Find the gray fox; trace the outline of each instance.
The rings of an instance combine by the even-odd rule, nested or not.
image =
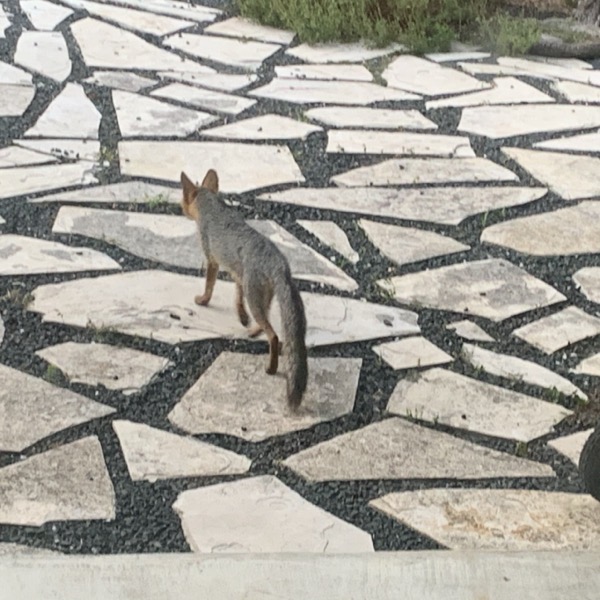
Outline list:
[[[268,339],[271,356],[265,373],[272,375],[278,371],[279,339],[269,321],[269,312],[273,296],[277,297],[280,306],[284,337],[285,353],[288,358],[287,397],[289,408],[298,409],[307,385],[308,368],[305,342],[306,322],[304,307],[300,294],[293,280],[288,262],[275,245],[248,225],[241,214],[224,203],[218,191],[219,185],[217,173],[211,169],[206,174],[199,188],[182,171],[181,180],[183,191],[181,206],[185,216],[196,221],[206,262],[206,283],[204,295],[194,297],[197,304],[204,306],[209,304],[220,266],[230,274],[236,285],[236,308],[239,319],[243,326],[248,327],[249,318],[244,305],[244,295],[257,325],[247,331],[252,338],[264,331]]]

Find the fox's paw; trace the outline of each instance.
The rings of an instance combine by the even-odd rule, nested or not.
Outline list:
[[[277,373],[278,367],[276,366],[268,365],[265,370],[266,374],[270,375],[274,375]]]
[[[250,338],[254,338],[261,334],[263,330],[260,326],[255,326],[255,327],[248,329],[248,335]]]
[[[250,321],[249,317],[247,313],[243,312],[238,314],[240,322],[241,322],[242,326],[247,327],[248,327]]]
[[[210,296],[206,296],[205,294],[203,295],[199,295],[195,296],[194,300],[197,305],[204,306],[208,305],[210,301]]]

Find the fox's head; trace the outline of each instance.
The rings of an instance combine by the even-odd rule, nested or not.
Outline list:
[[[196,199],[200,190],[205,189],[213,193],[217,193],[219,188],[219,183],[218,176],[215,170],[211,169],[207,171],[200,187],[193,183],[183,171],[181,174],[181,182],[183,191],[181,203],[182,210],[184,215],[191,219],[197,220],[199,217],[199,211]]]

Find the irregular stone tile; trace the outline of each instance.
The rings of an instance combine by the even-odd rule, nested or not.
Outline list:
[[[5,332],[5,328],[1,315],[0,316],[0,343],[1,343],[4,337]],[[1,225],[4,221],[2,220],[2,223],[0,223]],[[1,220],[1,216],[0,218]]]
[[[0,522],[14,525],[37,526],[53,521],[111,520],[115,518],[115,493],[105,463],[101,445],[97,437],[91,436],[35,455],[0,469]],[[34,415],[38,408],[32,407]],[[53,411],[50,405],[47,411]]]
[[[251,442],[261,441],[271,437],[306,429],[318,423],[332,420],[352,412],[363,359],[329,358],[309,359],[308,384],[299,415],[290,414],[286,401],[286,385],[284,376],[270,377],[265,375],[266,356],[223,352],[184,396],[168,415],[169,422],[190,434],[217,433],[236,436]],[[284,363],[282,373],[287,368]]]
[[[186,21],[159,15],[141,10],[137,10],[130,8],[119,7],[97,2],[93,2],[86,0],[61,0],[66,4],[74,8],[87,11],[91,15],[105,19],[122,27],[147,34],[158,36],[170,34],[195,25],[194,22]]]
[[[12,24],[2,6],[0,6],[0,39],[5,39],[5,34]]]
[[[83,80],[86,83],[132,92],[137,92],[157,84],[156,80],[141,76],[133,72],[121,71],[95,71],[93,75]]]
[[[21,139],[14,142],[19,146],[40,153],[41,156],[46,155],[48,161],[55,157],[73,160],[89,161],[97,163],[100,155],[100,142],[95,140],[77,139],[55,139],[35,140]]]
[[[32,165],[56,162],[58,161],[54,157],[46,155],[14,145],[3,148],[0,148],[0,168],[8,168],[20,166]]]
[[[33,126],[24,133],[25,137],[75,138],[98,139],[98,132],[102,116],[85,93],[81,85],[74,83],[67,83],[61,93],[55,98]],[[64,126],[68,122],[68,127]]]
[[[491,89],[454,97],[426,102],[426,106],[427,110],[436,108],[447,107],[461,107],[485,105],[526,104],[551,103],[556,102],[554,98],[543,93],[536,88],[521,81],[513,77],[507,77],[503,78],[496,78],[492,83],[493,87]]]
[[[405,416],[410,416],[423,420],[496,437],[528,442],[553,431],[553,427],[573,412],[564,407],[480,381],[439,368],[435,368],[416,375],[416,379],[403,379],[399,381],[390,398],[387,409],[390,413]]]
[[[461,320],[447,325],[446,328],[455,332],[456,334],[464,339],[483,342],[494,342],[495,340],[474,322],[467,320]]]
[[[421,337],[411,337],[406,339],[385,343],[372,348],[375,353],[386,362],[395,370],[416,368],[449,363],[454,359],[425,338]]]
[[[9,543],[0,543],[0,557],[5,556],[13,557],[16,556],[55,556],[59,553],[47,549]]]
[[[534,74],[526,69],[503,65],[485,63],[471,62],[459,62],[458,65],[462,70],[471,75],[486,75],[523,76],[529,76],[544,80],[553,80],[550,76],[537,73]]]
[[[385,256],[397,264],[402,265],[469,250],[470,246],[462,244],[451,238],[433,232],[407,227],[402,227],[361,219],[359,223],[369,239],[381,252]]]
[[[492,375],[520,381],[548,389],[554,389],[567,396],[576,396],[587,400],[587,396],[567,379],[540,365],[517,357],[493,352],[470,344],[464,344],[462,350],[463,357],[476,368],[481,368]]]
[[[285,45],[290,44],[295,36],[294,32],[261,25],[255,23],[251,20],[239,17],[233,17],[209,26],[203,30],[207,33],[246,39],[252,39],[264,42],[270,42]]]
[[[318,239],[322,243],[328,246],[354,264],[358,262],[359,258],[359,254],[353,249],[345,233],[337,224],[332,221],[319,221],[299,220],[296,222]]]
[[[437,184],[471,182],[518,181],[517,176],[507,169],[485,158],[463,158],[459,160],[443,158],[412,159],[410,158],[389,160],[369,166],[356,168],[332,177],[331,181],[337,185],[351,187],[381,185],[409,185],[417,183],[424,184]]]
[[[86,65],[91,68],[95,67],[117,69],[166,70],[189,72],[213,72],[213,70],[188,59],[183,59],[175,54],[157,47],[147,42],[137,35],[93,18],[86,18],[71,24],[70,28],[79,46]]]
[[[373,552],[373,544],[369,534],[306,501],[298,494],[270,474],[238,481],[219,484],[182,492],[172,507],[181,519],[184,534],[193,551],[205,553],[268,553],[311,552],[316,553]]]
[[[71,73],[72,65],[69,56],[67,44],[61,32],[55,32],[23,31],[18,40],[14,57],[15,63],[58,82],[62,82],[68,78]]]
[[[600,334],[600,319],[587,313],[577,307],[571,306],[563,310],[523,326],[513,331],[514,335],[537,348],[548,355],[558,350],[582,340]]]
[[[162,14],[200,22],[213,22],[218,15],[222,14],[221,10],[202,5],[192,4],[186,2],[169,0],[111,0],[112,4],[129,6],[141,10],[157,14]],[[105,0],[100,1],[105,2]]]
[[[561,79],[596,85],[600,85],[600,72],[592,69],[583,69],[569,68],[561,65],[551,64],[541,62],[517,57],[498,57],[498,63],[503,66],[515,68],[520,70],[533,77],[543,77],[551,79]]]
[[[588,104],[589,103],[600,103],[600,89],[596,86],[589,85],[581,83],[569,81],[556,81],[551,84],[551,87],[558,93],[565,97],[567,101],[572,103],[579,102]]]
[[[0,117],[17,117],[22,115],[27,109],[31,103],[35,95],[35,87],[31,86],[15,85],[8,84],[6,85],[2,84],[0,87]]]
[[[225,193],[239,193],[278,184],[303,182],[304,178],[289,149],[285,146],[217,142],[139,141],[121,141],[118,146],[121,174],[136,177],[146,177],[179,183],[180,172],[184,171],[193,177],[201,177],[209,165],[218,172],[221,190]]]
[[[126,91],[114,90],[112,94],[113,104],[116,112],[119,129],[123,137],[151,136],[156,137],[186,137],[200,128],[213,122],[218,119],[208,113],[192,110]]]
[[[115,412],[112,408],[65,389],[53,385],[41,379],[0,364],[0,369],[3,385],[0,389],[0,407],[3,417],[0,423],[0,450],[7,452],[20,452],[42,439],[48,436],[73,426],[106,416]],[[1,507],[5,502],[0,502]]]
[[[429,308],[470,314],[490,319],[497,322],[532,310],[564,301],[565,297],[555,289],[504,259],[487,259],[453,265],[378,281],[378,285],[391,291],[397,300],[404,304],[416,304]]]
[[[349,127],[369,129],[402,129],[433,130],[437,129],[437,125],[425,117],[417,110],[406,110],[378,109],[366,107],[352,107],[334,106],[328,107],[314,108],[306,111],[305,115],[308,119],[319,122],[332,127]]]
[[[594,430],[593,428],[590,429],[554,439],[548,442],[548,445],[566,457],[576,465],[578,465],[581,453],[586,442],[589,437]]]
[[[586,61],[573,58],[561,58],[532,55],[527,55],[526,59],[537,62],[560,66],[572,69],[593,69],[592,65]]]
[[[248,95],[301,104],[317,103],[330,104],[355,105],[366,105],[374,102],[389,101],[416,100],[419,96],[377,85],[373,83],[348,81],[303,80],[276,78],[267,84],[251,91]]]
[[[246,457],[204,442],[153,428],[146,425],[124,420],[115,420],[112,424],[120,443],[131,479],[135,481],[147,481],[154,482],[162,479],[240,474],[248,471],[252,461]]]
[[[524,204],[537,200],[546,194],[545,188],[508,187],[458,187],[433,187],[417,189],[401,189],[369,187],[339,188],[293,188],[288,190],[260,195],[259,200],[274,202],[282,202],[301,206],[384,217],[457,225],[466,218],[477,214],[512,206]]]
[[[8,169],[0,171],[0,198],[8,198],[75,185],[83,185],[96,182],[90,164],[85,162],[78,162],[73,164],[50,165]]]
[[[446,52],[430,53],[425,55],[426,58],[435,62],[451,62],[473,60],[485,59],[491,56],[489,53],[476,51],[468,52],[463,52],[459,51],[455,52]]]
[[[481,241],[510,248],[519,252],[539,256],[557,256],[600,252],[600,205],[595,201],[587,201],[576,205],[550,212],[518,218],[493,225],[485,229],[481,235]]]
[[[533,144],[533,148],[538,148],[554,150],[576,151],[585,152],[600,152],[600,132],[593,133],[585,134],[563,138],[559,138],[554,140],[550,140]]]
[[[80,327],[94,326],[113,329],[131,335],[139,335],[168,343],[174,343],[236,336],[246,338],[246,333],[234,313],[235,284],[219,280],[209,307],[196,307],[193,298],[204,288],[204,279],[160,271],[137,271],[103,277],[89,278],[40,286],[33,291],[34,300],[27,308],[32,311],[42,313],[44,321],[69,324]],[[335,344],[419,333],[416,314],[410,311],[339,297],[301,292],[309,325],[306,338],[308,347]],[[282,331],[279,310],[275,305],[272,311],[272,325],[278,331]]]
[[[211,137],[240,140],[287,139],[305,139],[313,132],[322,131],[321,127],[306,124],[287,117],[274,114],[270,114],[237,121],[233,123],[203,131],[201,135]]]
[[[362,65],[342,64],[314,64],[312,65],[295,65],[275,66],[275,75],[280,78],[287,78],[300,79],[362,81],[369,82],[374,79],[370,71]]]
[[[287,458],[281,463],[309,481],[392,479],[477,479],[501,477],[554,477],[554,472],[549,466],[513,456],[465,441],[448,434],[422,427],[399,418],[390,418],[333,438],[310,447]]]
[[[21,9],[25,14],[35,29],[47,31],[51,31],[65,19],[71,15],[73,11],[64,7],[57,5],[45,0],[20,0]]]
[[[410,133],[367,130],[340,129],[329,131],[326,152],[331,153],[366,154],[388,154],[416,156],[420,155],[463,158],[464,157],[475,157],[468,138],[456,136],[434,135],[419,133]]]
[[[383,72],[382,76],[389,86],[428,96],[438,96],[461,93],[490,88],[490,84],[478,80],[457,70],[442,66],[434,62],[414,56],[404,55],[393,60]]]
[[[31,86],[33,81],[32,75],[21,69],[10,64],[0,61],[0,85],[9,85],[7,84],[26,86]]]
[[[600,546],[600,504],[589,495],[531,490],[499,489],[449,489],[445,488],[393,493],[371,501],[369,505],[454,550],[486,550],[529,551],[566,549],[573,550],[597,550]]]
[[[261,66],[264,60],[270,57],[282,47],[277,44],[241,40],[211,35],[212,36],[185,33],[171,36],[164,40],[164,44],[168,47],[180,50],[197,57],[251,71],[257,71]]]
[[[241,97],[212,90],[200,88],[179,83],[173,83],[153,91],[151,95],[174,100],[209,110],[232,115],[236,115],[255,105],[256,101]]]
[[[398,44],[393,44],[385,48],[370,48],[362,43],[356,43],[336,44],[302,44],[286,50],[286,54],[293,56],[305,62],[312,63],[351,63],[362,62],[381,57],[404,50],[404,47]]]
[[[571,372],[576,373],[580,373],[595,376],[600,376],[600,353],[598,353],[581,361]]]
[[[98,343],[83,343],[67,342],[44,348],[36,352],[36,355],[58,368],[66,375],[71,382],[95,386],[101,385],[110,390],[119,390],[126,395],[138,392],[143,387],[148,384],[160,372],[172,364],[169,360],[149,353],[127,348]]]
[[[582,294],[589,300],[596,303],[600,303],[600,267],[587,267],[579,270],[573,275],[573,279]]]
[[[0,235],[0,276],[27,275],[45,273],[59,273],[101,270],[120,270],[120,265],[101,252],[86,248],[68,246],[57,242],[16,235],[7,235]]]
[[[181,73],[164,71],[157,74],[162,79],[178,81],[207,88],[231,92],[247,87],[258,80],[257,75],[247,74],[205,73]]]

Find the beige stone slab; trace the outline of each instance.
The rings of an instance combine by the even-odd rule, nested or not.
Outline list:
[[[306,139],[311,133],[322,131],[321,127],[306,124],[287,117],[274,114],[268,114],[247,119],[239,120],[234,123],[208,129],[203,131],[202,135],[209,137],[237,140],[265,140],[274,139],[278,140],[295,139]]]
[[[545,306],[549,306],[565,300],[563,295],[547,284],[503,259],[487,259],[478,261],[462,263],[379,281],[378,285],[387,290],[401,303],[422,306],[429,308],[471,314],[498,321]]]
[[[0,148],[0,168],[8,168],[22,166],[45,164],[57,162],[57,159],[52,156],[47,155],[20,147],[21,146],[13,145]]]
[[[494,64],[473,62],[459,62],[458,66],[462,70],[471,75],[514,76],[528,76],[544,80],[552,80],[552,77],[538,73],[533,73],[524,68],[519,68],[510,66]]]
[[[600,88],[596,86],[572,81],[561,81],[552,82],[551,86],[553,90],[565,97],[568,102],[575,103],[577,102],[593,104],[600,103]]]
[[[74,11],[45,0],[20,0],[21,9],[25,14],[36,30],[51,31],[64,20],[71,15]]]
[[[595,85],[600,85],[600,74],[597,70],[585,68],[586,69],[571,68],[555,64],[550,64],[518,57],[498,57],[498,63],[503,66],[510,67],[526,72],[526,74],[536,77],[544,77],[550,79],[559,79]]]
[[[116,420],[111,424],[118,437],[132,481],[153,481],[176,478],[242,474],[248,471],[251,461],[246,457],[190,437],[181,436],[146,425],[125,420]]]
[[[368,129],[400,129],[433,130],[437,129],[437,125],[422,115],[419,111],[412,109],[405,110],[387,109],[379,109],[367,107],[356,107],[333,106],[309,109],[304,115],[309,119],[333,127],[348,127]]]
[[[17,117],[22,115],[27,109],[31,103],[35,95],[35,87],[31,86],[4,84],[0,84],[0,117]]]
[[[456,334],[464,339],[483,342],[495,342],[494,338],[491,336],[475,323],[468,320],[460,320],[462,321],[457,321],[446,326],[446,328],[455,332]]]
[[[600,352],[582,360],[578,364],[571,372],[578,373],[595,376],[597,377],[600,376]]]
[[[58,82],[64,82],[71,74],[72,66],[66,41],[61,32],[51,32],[23,31],[18,40],[14,57],[14,63]]]
[[[382,479],[481,479],[499,477],[554,477],[554,472],[549,466],[513,456],[474,444],[445,433],[422,427],[399,418],[390,418],[333,438],[303,450],[285,459],[282,463],[309,481],[344,481]]]
[[[183,531],[193,551],[204,553],[348,553],[373,553],[373,544],[369,534],[323,510],[307,501],[272,475],[263,475],[242,480],[189,490],[180,494],[172,509],[181,517]]]
[[[248,19],[240,17],[233,17],[209,26],[203,30],[207,33],[246,39],[252,39],[264,42],[268,42],[286,45],[290,44],[295,36],[294,32],[267,26],[260,25]]]
[[[352,81],[362,81],[369,82],[373,80],[373,76],[369,70],[363,65],[346,64],[314,64],[304,65],[299,65],[275,66],[275,75],[280,78],[305,79],[341,80]]]
[[[594,429],[593,428],[557,438],[556,438],[548,442],[548,445],[567,458],[577,466],[579,463],[580,456],[584,446]]]
[[[285,183],[302,183],[304,178],[289,149],[285,146],[269,145],[265,144],[257,145],[238,143],[212,142],[141,141],[121,141],[118,146],[121,170],[121,174],[134,177],[145,177],[179,183],[181,170],[194,179],[202,177],[208,168],[214,168],[219,174],[221,192],[226,193],[238,193]]]
[[[146,385],[161,371],[172,365],[169,360],[152,354],[124,347],[120,347],[99,343],[86,343],[66,342],[44,348],[36,352],[38,356],[62,371],[71,382],[87,384],[93,386],[101,385],[108,389],[118,390],[127,395],[137,392]]]
[[[55,157],[65,159],[87,161],[98,163],[100,154],[100,143],[98,140],[76,139],[22,139],[14,141],[17,145],[46,155],[48,158]]]
[[[490,57],[490,54],[486,52],[474,51],[452,51],[448,52],[443,52],[429,53],[425,55],[426,58],[435,62],[450,62],[485,59]]]
[[[567,550],[598,550],[600,546],[600,504],[588,495],[530,490],[492,489],[431,489],[389,494],[370,502],[371,506],[408,526],[421,532],[453,550],[495,550],[512,551]]]
[[[96,70],[93,75],[83,80],[86,83],[117,89],[130,92],[138,92],[154,85],[158,82],[147,77],[143,77],[133,72],[127,71],[110,71]]]
[[[207,88],[229,92],[237,91],[250,85],[258,80],[258,76],[251,74],[232,74],[212,72],[202,73],[204,72],[194,73],[161,71],[157,73],[161,79],[178,81]]]
[[[286,54],[296,57],[305,62],[312,63],[349,63],[362,62],[389,55],[403,50],[405,48],[398,44],[393,44],[383,48],[370,48],[363,43],[349,43],[343,44],[332,43],[328,44],[302,44],[286,50]]]
[[[222,14],[221,10],[214,8],[197,4],[192,4],[178,0],[111,0],[112,4],[127,6],[157,14],[161,14],[191,20],[202,23],[210,22],[214,21],[217,16]],[[99,0],[104,2],[107,0]]]
[[[44,556],[55,556],[60,553],[42,548],[10,543],[0,543],[0,557],[31,556],[39,557]]]
[[[296,222],[318,239],[322,243],[328,246],[355,265],[360,258],[358,252],[355,251],[351,245],[346,234],[337,224],[332,221],[321,221],[299,220]]]
[[[329,421],[352,412],[363,359],[326,358],[309,359],[309,376],[307,389],[298,415],[291,414],[287,407],[285,378],[286,366],[285,361],[278,376],[270,377],[265,374],[266,356],[223,352],[169,413],[168,419],[172,424],[189,433],[216,433],[232,435],[254,442],[311,427],[318,423]]]
[[[518,357],[494,352],[469,344],[464,344],[462,350],[463,357],[477,369],[481,368],[490,374],[527,383],[551,390],[554,389],[567,396],[577,396],[582,399],[587,399],[587,396],[567,379],[542,366],[535,363]]]
[[[535,143],[532,147],[537,148],[555,150],[573,151],[586,152],[600,152],[600,132],[593,132],[595,133],[583,134]]]
[[[586,267],[581,269],[580,269],[573,275],[573,279],[582,294],[591,301],[596,303],[600,303],[600,267]]]
[[[74,442],[45,451],[0,469],[0,523],[25,526],[39,526],[52,521],[110,520],[115,518],[115,493],[104,460],[102,448],[97,437],[90,436]]]
[[[372,350],[395,370],[425,367],[449,363],[454,359],[424,337],[417,336],[373,346]]]
[[[594,67],[588,62],[574,58],[562,58],[546,56],[532,55],[526,55],[525,59],[537,62],[564,67],[570,69],[591,69]]]
[[[0,61],[0,85],[31,86],[33,82],[33,79],[31,74],[13,65]]]
[[[600,334],[600,318],[593,316],[574,306],[571,306],[563,310],[523,326],[513,331],[514,335],[537,348],[548,355],[556,351],[587,338]]]

